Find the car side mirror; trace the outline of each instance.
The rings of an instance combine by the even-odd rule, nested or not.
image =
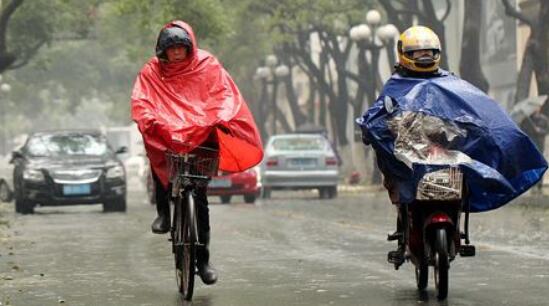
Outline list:
[[[23,156],[22,152],[21,152],[17,150],[15,151],[13,151],[12,154],[11,158],[9,162],[11,164],[13,164],[15,160],[19,158],[23,158]]]
[[[126,146],[123,146],[119,148],[114,152],[117,154],[123,154],[128,152],[128,150]]]

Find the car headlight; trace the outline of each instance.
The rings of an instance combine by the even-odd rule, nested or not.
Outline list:
[[[23,171],[23,179],[29,181],[37,182],[41,182],[45,180],[45,179],[44,175],[42,171],[38,169],[37,169],[28,168]]]
[[[125,173],[124,172],[124,167],[119,165],[118,165],[108,169],[106,173],[106,178],[111,179],[124,177]]]

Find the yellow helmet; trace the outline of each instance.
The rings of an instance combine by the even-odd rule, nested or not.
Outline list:
[[[441,45],[438,37],[429,27],[419,26],[412,26],[402,33],[399,38],[397,46],[399,59],[399,64],[406,69],[417,72],[433,72],[439,69]],[[413,59],[413,52],[420,50],[433,50],[433,56],[419,58]]]

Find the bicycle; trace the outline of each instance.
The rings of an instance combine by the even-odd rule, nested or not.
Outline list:
[[[193,295],[195,274],[197,274],[196,249],[203,246],[198,237],[197,213],[195,208],[194,193],[197,187],[206,187],[211,177],[217,174],[219,161],[218,150],[213,148],[199,146],[189,153],[185,154],[166,153],[170,177],[171,189],[171,198],[174,206],[172,218],[171,234],[172,250],[175,260],[177,285],[180,292],[185,300],[190,301]]]

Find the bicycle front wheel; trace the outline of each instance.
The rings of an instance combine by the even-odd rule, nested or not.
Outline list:
[[[194,286],[194,278],[196,270],[196,255],[197,229],[195,205],[191,191],[185,191],[182,198],[179,196],[174,206],[174,250],[176,269],[176,278],[179,291],[183,296],[185,300],[189,301],[192,299]]]

